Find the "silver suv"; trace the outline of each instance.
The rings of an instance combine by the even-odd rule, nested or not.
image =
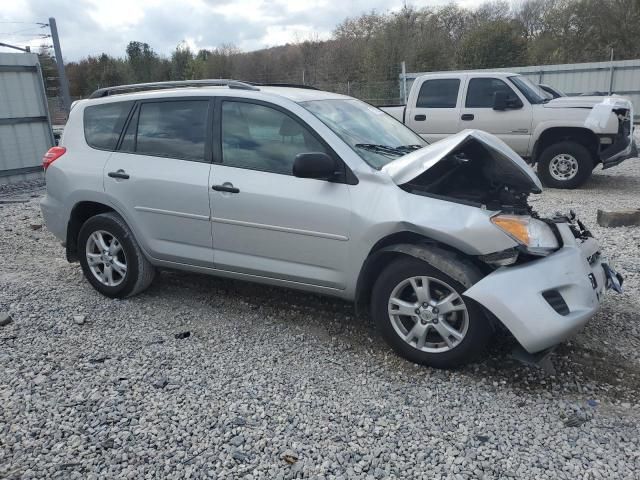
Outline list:
[[[198,81],[190,82],[132,85],[99,90],[73,107],[59,146],[45,154],[47,193],[41,204],[47,227],[65,244],[68,261],[79,261],[90,285],[108,297],[128,297],[150,286],[157,268],[178,269],[293,288],[344,298],[367,307],[384,337],[397,352],[412,361],[439,367],[451,367],[468,361],[485,348],[495,330],[507,329],[529,354],[549,349],[581,328],[597,311],[605,289],[620,286],[620,277],[603,261],[598,243],[573,216],[541,219],[527,203],[528,195],[542,192],[538,177],[510,148],[489,133],[467,130],[427,147],[419,136],[379,109],[350,97],[306,88],[252,85],[233,81]]]

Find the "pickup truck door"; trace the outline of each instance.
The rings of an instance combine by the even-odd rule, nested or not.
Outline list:
[[[528,156],[531,135],[532,113],[532,108],[526,99],[518,94],[513,87],[507,84],[503,79],[488,77],[469,77],[465,89],[464,104],[461,110],[457,132],[469,128],[483,130],[498,136],[521,156]],[[494,99],[496,92],[506,92],[508,101],[512,106],[504,110],[494,110]]]
[[[405,124],[430,143],[440,140],[458,131],[458,122],[460,114],[461,96],[461,80],[457,78],[434,78],[424,80],[419,88],[412,88],[412,96],[408,100],[408,108],[406,113]]]

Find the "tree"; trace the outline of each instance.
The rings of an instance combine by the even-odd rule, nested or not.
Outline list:
[[[527,56],[527,41],[522,23],[512,20],[494,20],[483,24],[466,35],[462,43],[459,53],[459,66],[463,68],[487,68],[517,66],[525,64]]]

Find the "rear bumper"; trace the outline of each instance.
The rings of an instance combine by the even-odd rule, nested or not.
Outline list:
[[[598,310],[606,287],[606,277],[598,251],[599,244],[593,239],[578,243],[566,224],[559,224],[559,228],[564,244],[561,249],[548,256],[525,264],[497,269],[463,294],[475,300],[497,317],[529,353],[535,353],[560,343],[578,332]],[[568,309],[558,308],[558,294],[563,301]]]
[[[61,213],[63,209],[61,204],[47,193],[41,200],[40,205],[44,222],[48,230],[51,232],[62,242],[66,242],[67,224]]]

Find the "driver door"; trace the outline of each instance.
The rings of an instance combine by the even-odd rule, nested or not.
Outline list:
[[[477,77],[468,79],[464,103],[460,117],[458,130],[463,130],[469,128],[483,130],[496,135],[520,155],[524,156],[528,155],[532,121],[532,107],[526,100],[521,98],[514,90],[501,79],[486,77]],[[505,92],[508,99],[514,103],[514,107],[503,110],[493,110],[495,92]]]
[[[349,185],[342,183],[294,177],[292,171],[295,155],[305,152],[324,152],[335,157],[335,153],[305,124],[285,110],[272,104],[244,99],[230,99],[226,97],[217,101],[216,147],[217,153],[210,175],[214,264],[217,269],[343,290],[346,284],[344,267],[347,263],[350,238],[351,203]]]

